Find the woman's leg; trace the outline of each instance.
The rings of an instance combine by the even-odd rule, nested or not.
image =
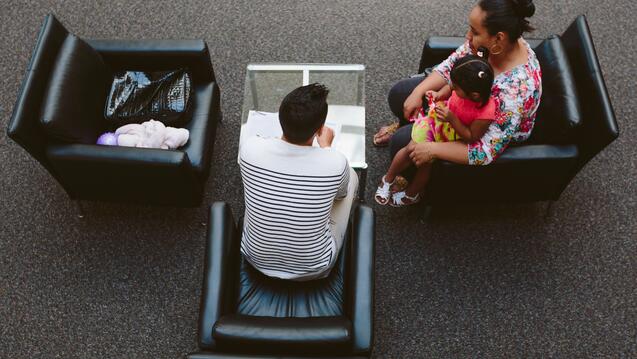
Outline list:
[[[412,92],[425,78],[424,76],[416,76],[418,77],[409,78],[401,80],[394,84],[390,90],[388,96],[388,100],[389,106],[392,112],[399,120],[400,126],[403,126],[409,124],[408,119],[405,119],[403,113],[403,106],[406,99]]]
[[[390,156],[395,157],[398,152],[409,144],[411,140],[412,128],[413,124],[409,124],[398,129],[398,130],[392,137],[390,143]]]

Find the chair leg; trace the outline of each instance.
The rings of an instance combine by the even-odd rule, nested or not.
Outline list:
[[[77,216],[79,219],[83,219],[85,216],[85,209],[83,205],[81,200],[76,200],[74,201],[76,208]]]
[[[358,201],[361,203],[365,203],[365,190],[366,186],[367,170],[366,168],[359,170],[359,180],[358,197]]]
[[[553,208],[555,201],[548,201],[546,206],[545,211],[544,217],[547,219],[551,217],[552,216]]]
[[[426,221],[430,220],[432,211],[432,206],[430,205],[425,205],[423,212],[423,217],[424,221]]]

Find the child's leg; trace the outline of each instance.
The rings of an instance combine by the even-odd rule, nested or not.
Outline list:
[[[411,158],[410,160],[408,149],[413,143],[411,140],[408,145],[404,147],[396,153],[388,170],[385,176],[385,181],[390,183],[394,181],[396,176],[409,167],[412,163]]]
[[[405,190],[405,194],[410,197],[413,197],[422,192],[426,185],[429,179],[432,165],[429,163],[422,166],[418,168],[416,173],[414,177]]]

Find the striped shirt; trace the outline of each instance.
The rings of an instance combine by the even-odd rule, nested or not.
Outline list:
[[[244,188],[245,212],[241,251],[245,258],[257,269],[266,275],[284,279],[309,279],[328,270],[337,258],[336,247],[329,226],[331,208],[334,200],[346,197],[349,178],[349,166],[344,155],[335,150],[309,146],[294,145],[277,138],[251,137],[242,143],[240,151],[240,167]]]

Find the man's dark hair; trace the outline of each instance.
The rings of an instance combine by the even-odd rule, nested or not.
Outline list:
[[[325,86],[317,83],[313,83],[296,89],[289,93],[283,100],[279,109],[279,119],[285,138],[292,143],[302,143],[310,139],[325,122],[328,110],[328,106],[326,101],[329,91]]]

